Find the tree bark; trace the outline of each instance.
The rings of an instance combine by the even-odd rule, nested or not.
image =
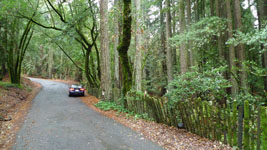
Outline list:
[[[267,1],[265,0],[258,0],[258,14],[259,28],[260,30],[264,28],[267,24],[266,22],[267,18]],[[267,51],[265,50],[262,56],[262,62],[263,68],[267,68]],[[264,90],[267,91],[267,76],[263,76],[264,84]],[[262,45],[261,46],[261,49],[264,49],[267,48]]]
[[[195,20],[196,22],[199,21],[200,17],[199,13],[200,15],[199,10],[199,0],[195,0],[194,4],[195,14],[194,12],[195,16]]]
[[[100,29],[101,47],[100,45],[101,53],[101,83],[102,95],[104,100],[111,100],[111,80],[110,61],[109,45],[108,22],[108,0],[101,0],[100,3]]]
[[[167,54],[166,58],[167,68],[168,84],[169,83],[173,80],[173,54],[170,43],[169,38],[173,37],[172,36],[171,27],[171,21],[170,4],[170,0],[166,0],[165,3],[167,11],[166,12],[166,48]]]
[[[118,50],[122,67],[123,81],[123,95],[127,95],[125,94],[131,89],[132,83],[132,71],[130,62],[128,56],[128,50],[130,45],[131,39],[131,24],[132,20],[131,13],[131,0],[123,0],[124,7],[123,10],[123,32],[120,39],[120,43],[117,50]]]
[[[180,68],[181,74],[186,73],[188,68],[187,58],[187,54],[186,45],[187,44],[183,43],[180,46]],[[184,0],[179,0],[179,12],[180,28],[180,33],[182,34],[184,33],[186,29],[185,20],[185,12],[184,14],[185,9]]]
[[[142,60],[142,45],[141,41],[142,37],[141,18],[142,17],[141,8],[141,0],[136,0],[136,45],[135,62],[135,78],[135,85],[136,91],[141,91],[142,77],[142,68],[141,64]]]
[[[171,36],[172,35],[176,34],[176,23],[177,25],[176,14],[177,13],[176,9],[173,9],[171,15],[171,22],[172,32]],[[177,57],[176,57],[177,55],[176,48],[174,47],[171,48],[172,50],[173,55],[172,53],[173,64],[173,68],[174,70],[172,71],[176,70],[177,66],[178,68],[177,63]],[[176,3],[175,4],[176,0],[172,0],[171,3],[172,7],[175,7]]]
[[[163,83],[160,90],[161,90],[161,95],[164,95],[166,90],[167,80],[166,81],[167,77],[166,54],[166,45],[165,34],[165,30],[164,15],[162,7],[163,7],[163,0],[160,0],[158,4],[160,6],[158,6],[160,10],[160,43],[160,48],[158,50],[158,58],[160,58],[160,64],[159,76],[162,80]]]
[[[191,67],[196,65],[196,63],[194,57],[194,52],[191,46],[192,44],[193,43],[189,40],[188,46],[189,52],[190,65],[189,66]],[[187,23],[189,27],[191,24],[191,0],[186,0],[187,10]]]
[[[30,42],[33,35],[33,31],[32,28],[33,24],[32,21],[28,21],[28,22],[20,38],[19,35],[19,27],[18,29],[19,23],[18,25],[19,20],[15,19],[12,23],[11,31],[10,35],[9,35],[11,39],[10,40],[9,46],[7,46],[8,50],[8,61],[7,66],[8,64],[8,69],[10,77],[11,83],[18,84],[20,84],[21,74],[21,70],[22,64],[25,54]]]
[[[245,71],[245,67],[243,63],[245,62],[245,47],[242,43],[238,45],[238,50],[240,65],[240,77],[241,87],[243,90],[247,90],[247,76]],[[240,150],[242,150],[243,132],[243,111],[244,113],[243,108],[244,110],[243,104],[240,105],[238,109],[239,109],[238,122],[238,146]],[[236,24],[237,30],[241,31],[242,29],[241,12],[241,6],[240,0],[235,0],[235,14]]]
[[[116,88],[119,88],[119,80],[120,82],[119,77],[119,55],[117,49],[119,42],[119,0],[115,0],[114,3],[116,11],[115,9],[114,25],[115,23],[114,28],[115,37],[114,46],[114,84]]]
[[[49,48],[48,55],[48,78],[51,79],[52,79],[52,75],[54,60],[53,62],[54,53],[52,48]]]
[[[220,59],[224,59],[224,57],[222,45],[222,40],[221,33],[220,31],[219,36],[217,39],[218,41],[217,45],[218,43],[218,47],[219,55]],[[218,17],[220,17],[220,11],[219,0],[215,0],[216,15]]]
[[[214,16],[214,0],[210,0],[210,12],[211,16]]]
[[[233,96],[235,96],[238,92],[238,87],[237,80],[235,78],[237,74],[236,68],[236,64],[235,62],[236,58],[235,53],[235,49],[233,45],[229,45],[229,60],[230,76],[230,80],[232,85],[231,90],[232,97]],[[229,39],[233,38],[233,34],[232,17],[231,4],[231,0],[226,0],[227,17],[228,21],[227,23],[228,27],[228,37]]]
[[[245,90],[247,90],[247,74],[245,70],[245,64],[244,66],[245,58],[245,45],[241,43],[241,44],[238,45],[238,50],[239,60],[241,64],[240,65],[240,76],[241,88]],[[241,8],[240,4],[241,6],[240,0],[235,0],[235,16],[236,22],[235,20],[236,24],[237,30],[241,31],[242,29],[241,12]]]

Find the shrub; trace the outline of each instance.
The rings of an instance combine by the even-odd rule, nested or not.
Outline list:
[[[221,100],[225,97],[227,96],[226,89],[227,88],[231,86],[229,82],[223,77],[222,73],[225,69],[225,67],[220,67],[218,68],[213,68],[209,70],[202,71],[202,72],[197,68],[193,68],[193,71],[181,75],[177,75],[174,79],[168,86],[168,92],[166,95],[170,100],[171,104],[179,101],[182,100],[200,97],[203,100],[216,101]]]

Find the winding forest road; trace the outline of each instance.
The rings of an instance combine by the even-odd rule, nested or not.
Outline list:
[[[33,101],[32,107],[29,112],[22,127],[18,133],[16,138],[16,142],[13,147],[14,150],[121,150],[119,149],[128,150],[156,150],[163,149],[150,141],[143,138],[137,133],[109,118],[103,116],[87,107],[76,97],[68,97],[68,85],[60,82],[31,78],[31,80],[40,83],[43,87],[42,89]]]

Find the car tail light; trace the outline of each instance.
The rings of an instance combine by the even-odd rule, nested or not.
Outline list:
[[[74,91],[74,88],[71,88],[68,90],[73,91]]]
[[[81,88],[80,91],[85,91],[85,89],[83,88]]]

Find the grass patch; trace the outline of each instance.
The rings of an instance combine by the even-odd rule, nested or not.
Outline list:
[[[105,111],[114,110],[120,112],[128,113],[129,111],[123,107],[114,103],[115,102],[104,101],[100,101],[96,104],[95,105],[95,106]]]
[[[7,82],[0,81],[0,87],[2,87],[6,89],[11,88],[22,88],[20,85],[16,84],[14,84]]]
[[[151,121],[153,121],[153,119],[149,117],[147,113],[143,114],[138,114],[128,110],[122,106],[121,105],[117,105],[115,102],[105,101],[99,101],[95,106],[100,109],[106,111],[113,110],[118,112],[119,113],[126,113],[126,117],[128,117],[132,116],[136,119],[143,119]]]

